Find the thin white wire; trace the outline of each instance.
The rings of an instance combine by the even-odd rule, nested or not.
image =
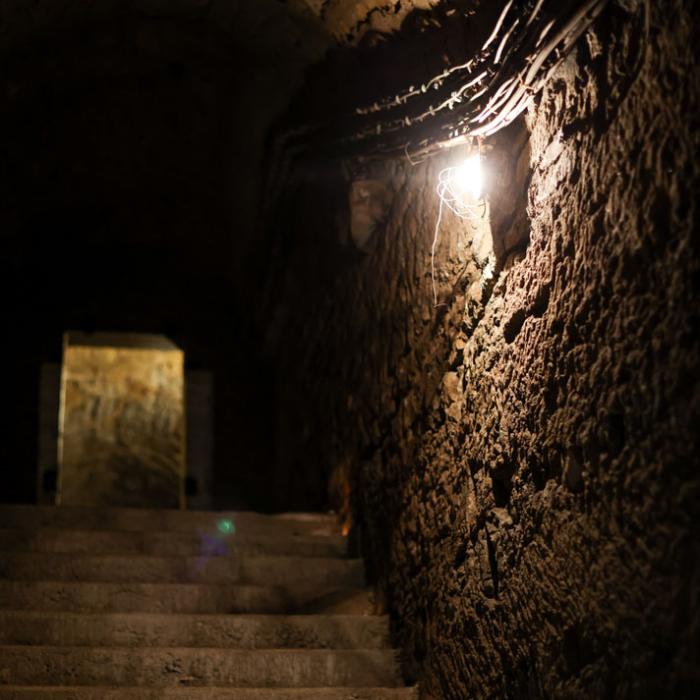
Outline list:
[[[444,200],[441,195],[439,205],[439,210],[434,235],[431,251],[431,275],[434,303],[434,307],[438,307],[437,290],[435,268],[435,253],[439,238],[440,225],[442,220]]]
[[[439,208],[431,251],[431,272],[434,306],[438,307],[438,298],[435,265],[435,258],[437,246],[439,242],[440,229],[445,204],[459,219],[474,221],[479,214],[482,207],[482,199],[476,205],[465,201],[463,195],[455,189],[454,184],[455,180],[453,176],[456,167],[448,167],[439,172],[438,183],[436,190],[439,198]]]

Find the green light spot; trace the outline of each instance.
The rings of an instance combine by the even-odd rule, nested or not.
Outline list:
[[[233,521],[229,519],[221,519],[217,524],[217,528],[219,532],[225,535],[234,534],[235,532],[235,527]]]

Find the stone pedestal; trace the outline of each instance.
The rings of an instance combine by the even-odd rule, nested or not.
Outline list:
[[[185,447],[184,374],[183,352],[163,336],[135,334],[82,333],[70,332],[64,338],[59,425],[59,474],[57,502],[63,505],[99,506],[184,507]]]

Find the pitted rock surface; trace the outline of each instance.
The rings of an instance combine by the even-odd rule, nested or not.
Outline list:
[[[326,226],[316,238],[308,229],[287,271],[289,280],[315,276],[320,285],[288,286],[280,297],[278,337],[290,360],[281,369],[287,411],[294,416],[282,452],[288,466],[301,463],[334,470],[333,484],[351,483],[370,567],[385,590],[396,634],[403,644],[408,670],[421,681],[426,698],[588,698],[691,697],[698,684],[698,480],[700,260],[696,197],[698,175],[698,86],[693,66],[691,3],[678,1],[662,9],[652,4],[648,37],[641,4],[612,4],[527,112],[528,150],[511,149],[514,177],[528,181],[523,210],[500,224],[497,196],[489,201],[495,253],[484,262],[475,254],[474,233],[448,216],[438,248],[439,307],[432,308],[429,252],[438,211],[434,187],[441,160],[410,166],[406,161],[377,169],[394,194],[389,218],[372,251],[351,262],[339,255]],[[290,488],[301,488],[302,476],[290,477]]]

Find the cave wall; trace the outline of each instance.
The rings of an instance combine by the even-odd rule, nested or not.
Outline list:
[[[327,189],[347,187],[341,176],[308,178],[296,199],[317,204],[313,216],[290,215],[284,273],[279,275],[270,344],[277,353],[280,402],[278,473],[287,475],[287,489],[317,493],[328,481],[331,501],[342,508],[348,491],[361,546],[374,579],[383,590],[409,678],[419,680],[426,698],[573,698],[694,696],[698,689],[698,480],[700,261],[695,198],[698,180],[698,79],[693,67],[692,3],[676,0],[663,9],[652,6],[647,37],[642,3],[612,3],[526,113],[527,143],[515,128],[491,143],[490,250],[466,223],[446,215],[437,256],[439,306],[433,309],[430,257],[438,206],[434,186],[450,153],[413,166],[405,160],[374,165],[366,175],[385,183],[393,197],[388,219],[365,253],[352,248],[343,216],[331,214]]]
[[[368,33],[377,33],[386,34],[395,31],[413,11],[428,9],[439,4],[440,0],[291,0],[292,4],[302,5],[319,19],[322,25],[330,31],[337,40],[351,44],[359,41]]]

